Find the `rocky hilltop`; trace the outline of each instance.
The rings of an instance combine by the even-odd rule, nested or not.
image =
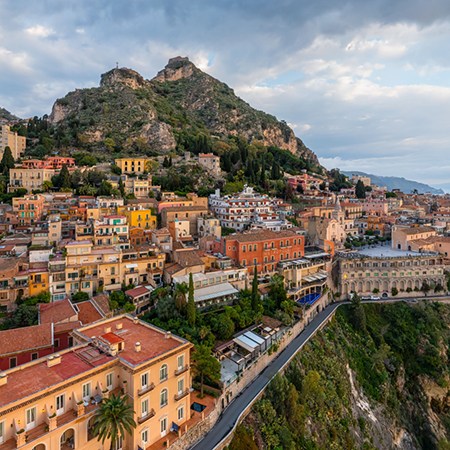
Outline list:
[[[20,119],[14,115],[4,108],[0,107],[0,121],[7,121],[5,122],[16,121]]]
[[[255,109],[238,97],[230,87],[200,70],[186,56],[169,59],[168,65],[151,80],[146,80],[136,71],[126,68],[116,68],[102,75],[99,88],[78,89],[55,101],[49,120],[64,134],[69,137],[71,145],[101,148],[106,143],[124,151],[131,151],[166,153],[174,149],[183,141],[202,134],[213,140],[225,139],[231,136],[241,136],[249,142],[259,141],[266,146],[273,146],[289,151],[313,165],[319,165],[316,155],[304,145],[287,124],[266,113]]]

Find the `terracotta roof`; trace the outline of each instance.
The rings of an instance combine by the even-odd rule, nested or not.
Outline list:
[[[302,236],[291,230],[284,230],[276,232],[269,230],[258,230],[254,231],[246,232],[242,233],[238,233],[225,237],[225,241],[229,240],[230,241],[234,240],[240,242],[254,242],[268,240],[273,240],[292,237],[298,237]]]
[[[188,250],[186,251],[181,251],[177,252],[176,257],[178,264],[179,264],[183,267],[189,267],[197,265],[203,265],[204,263],[201,259],[196,250]]]
[[[81,327],[82,325],[80,321],[78,320],[79,321],[65,322],[59,323],[54,325],[54,331],[55,335],[73,330]]]
[[[56,323],[67,320],[71,317],[77,314],[71,303],[68,299],[62,300],[50,303],[44,303],[38,304],[39,318],[39,323]]]
[[[35,349],[49,347],[53,345],[52,326],[49,322],[44,324],[1,331],[0,332],[0,358],[9,354],[16,354]]]
[[[109,305],[109,299],[108,295],[104,293],[99,293],[101,294],[96,295],[92,300],[97,307],[104,316],[106,316],[111,313],[111,311]]]
[[[107,341],[112,344],[113,344],[125,341],[124,340],[123,338],[112,332],[111,332],[101,335],[101,338]]]
[[[204,206],[178,206],[176,207],[167,207],[163,209],[162,213],[165,214],[176,212],[191,211],[203,211],[208,210],[208,207]]]
[[[413,227],[401,229],[398,230],[408,235],[420,234],[422,233],[435,232],[435,229],[434,229],[430,227],[422,226],[418,226],[420,227]]]
[[[138,286],[138,287],[125,291],[125,294],[131,297],[138,297],[142,295],[148,294],[150,291],[144,286]]]
[[[80,302],[75,304],[75,308],[78,309],[78,318],[80,322],[84,325],[94,322],[103,318],[102,314],[100,313],[91,301]]]
[[[87,349],[83,349],[61,354],[61,363],[48,368],[46,360],[40,361],[26,367],[20,366],[19,368],[8,371],[7,383],[0,387],[0,408],[18,400],[22,400],[28,397],[52,386],[67,382],[71,378],[92,370],[94,368],[114,360],[114,357],[98,352],[98,358],[93,358],[89,361],[82,355]],[[91,349],[90,354],[97,349]]]
[[[172,275],[182,270],[183,270],[183,268],[180,264],[176,263],[172,263],[174,264],[166,265],[165,268],[165,272],[170,275]]]
[[[120,353],[120,358],[130,364],[135,365],[140,364],[183,346],[193,346],[189,342],[183,339],[167,333],[149,324],[139,321],[135,322],[130,316],[122,316],[85,327],[76,331],[77,335],[84,336],[91,338],[95,336],[100,336],[105,337],[104,331],[106,326],[116,331],[113,333],[108,333],[125,341],[124,349]],[[141,351],[135,352],[135,346],[136,342],[141,342]],[[117,330],[118,324],[122,324],[122,329]]]

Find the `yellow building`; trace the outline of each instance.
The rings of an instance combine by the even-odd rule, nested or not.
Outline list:
[[[40,268],[38,269],[29,269],[28,281],[29,291],[29,296],[34,296],[39,294],[43,292],[49,292],[49,274],[47,268]]]
[[[3,156],[4,151],[7,146],[10,147],[12,154],[13,158],[16,160],[22,157],[25,151],[26,147],[26,137],[20,136],[15,132],[11,131],[9,125],[2,125],[0,128],[0,161]]]
[[[96,450],[110,447],[110,442],[100,443],[93,432],[93,418],[101,402],[106,401],[110,395],[123,393],[133,409],[136,425],[131,434],[123,435],[113,450],[145,448],[169,434],[175,423],[181,432],[190,416],[190,395],[191,389],[190,356],[192,344],[187,341],[127,315],[123,315],[81,328],[73,332],[75,346],[62,352],[41,358],[0,373],[0,447],[5,449],[44,450],[52,449],[69,450]]]
[[[27,192],[31,192],[34,190],[42,190],[44,181],[50,181],[55,174],[55,170],[51,169],[43,169],[15,167],[15,168],[10,169],[9,176],[10,185],[9,187],[9,191],[12,192],[22,188],[27,189]]]
[[[144,229],[156,229],[157,225],[157,219],[150,209],[143,208],[140,206],[133,206],[129,207],[119,208],[120,213],[126,215],[128,224],[131,227],[136,227]]]
[[[145,157],[135,158],[121,158],[115,159],[115,163],[122,171],[122,173],[129,173],[142,174],[148,171],[150,159]]]

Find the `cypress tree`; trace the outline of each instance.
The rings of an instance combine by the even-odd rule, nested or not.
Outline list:
[[[358,180],[356,185],[355,192],[357,198],[360,199],[365,199],[366,195],[365,187],[363,182],[360,180]]]
[[[194,298],[194,289],[193,276],[191,272],[189,275],[189,287],[188,294],[187,313],[187,317],[188,323],[192,326],[194,326],[196,321],[196,310]]]
[[[6,146],[3,155],[2,159],[0,163],[0,170],[4,175],[8,176],[9,174],[9,169],[14,168],[15,163],[14,162],[14,158],[12,154],[12,152],[9,146]]]
[[[257,269],[255,265],[254,271],[252,284],[251,303],[253,311],[257,312],[260,301],[260,296],[258,288],[258,284]]]
[[[68,169],[66,164],[64,164],[61,169],[59,176],[59,183],[60,188],[71,188],[71,177]]]

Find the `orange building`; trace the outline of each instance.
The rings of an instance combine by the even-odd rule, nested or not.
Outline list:
[[[17,215],[20,225],[30,225],[42,219],[44,208],[45,199],[44,196],[38,194],[36,195],[27,195],[23,197],[19,197],[13,198],[13,210]]]
[[[43,160],[38,159],[34,159],[24,160],[22,163],[22,167],[26,168],[45,169],[55,169],[60,170],[65,164],[68,168],[75,167],[75,159],[71,157],[50,156]]]
[[[258,273],[274,272],[278,262],[303,257],[304,255],[305,237],[292,229],[278,232],[274,232],[269,230],[260,230],[231,235],[222,239],[221,244],[222,248],[221,253],[229,257],[237,264],[241,266],[248,267],[249,272],[253,272],[256,265]]]

